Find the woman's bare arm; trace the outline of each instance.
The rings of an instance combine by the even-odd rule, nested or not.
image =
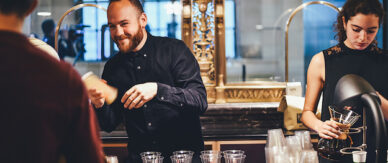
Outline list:
[[[301,120],[307,127],[318,132],[319,136],[323,138],[330,139],[333,137],[337,138],[339,133],[338,130],[338,126],[333,121],[329,121],[323,122],[316,117],[315,114],[320,95],[321,94],[325,79],[324,80],[325,74],[325,68],[324,57],[322,51],[313,57],[310,63],[307,74],[307,87],[304,107]],[[327,108],[322,108],[325,109]]]

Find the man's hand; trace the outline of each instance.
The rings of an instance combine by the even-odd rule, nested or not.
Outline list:
[[[95,89],[89,89],[88,92],[90,100],[91,98],[91,103],[93,104],[95,108],[100,108],[104,105],[105,101],[105,97],[104,99],[103,94],[102,92]]]
[[[157,84],[154,82],[147,82],[149,83],[139,84],[134,86],[127,91],[123,96],[121,100],[122,103],[124,103],[124,108],[132,109],[134,108],[138,108],[142,107],[145,103],[149,101],[155,97],[157,93]]]

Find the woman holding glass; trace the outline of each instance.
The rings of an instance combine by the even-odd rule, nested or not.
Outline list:
[[[334,91],[337,81],[343,76],[347,74],[356,74],[366,79],[378,92],[382,105],[382,109],[385,119],[388,119],[388,100],[384,97],[388,97],[388,56],[382,50],[377,47],[376,35],[382,23],[384,14],[384,9],[378,0],[347,0],[337,18],[337,21],[335,25],[337,33],[338,44],[315,55],[312,59],[309,66],[307,74],[307,87],[304,108],[301,120],[308,127],[318,133],[321,138],[328,139],[338,138],[339,134],[339,128],[334,121],[330,121],[329,105],[333,104],[333,100]],[[367,142],[368,146],[367,151],[372,154],[367,158],[367,162],[374,162],[374,144],[373,135],[374,127],[369,119],[373,117],[367,117]],[[322,114],[321,120],[316,118],[315,114],[321,92],[323,93]],[[352,137],[354,142],[353,146],[358,146],[362,144],[362,134],[358,134]],[[363,108],[351,108],[355,111],[361,114]],[[362,125],[362,120],[358,120],[354,127],[358,127]],[[320,158],[320,162],[332,162],[328,160]]]

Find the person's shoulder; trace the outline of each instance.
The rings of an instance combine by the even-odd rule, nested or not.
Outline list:
[[[379,58],[378,59],[383,62],[386,62],[388,67],[388,50],[386,50],[380,49],[380,50],[377,54],[377,55]]]
[[[340,53],[342,50],[341,46],[342,45],[338,44],[336,45],[335,45],[322,51],[322,55],[332,55]]]
[[[104,66],[106,69],[106,67],[110,67],[115,65],[119,65],[117,63],[121,61],[123,58],[123,53],[122,55],[119,51],[118,53],[110,57],[106,62]]]
[[[181,47],[180,46],[184,47],[186,46],[184,42],[181,40],[174,38],[165,37],[159,36],[151,36],[154,43],[155,42],[157,45],[164,46],[162,47],[167,46],[172,46],[177,47],[177,46]]]
[[[324,63],[324,55],[322,51],[318,53],[313,56],[311,60],[311,64],[320,64],[320,65]]]
[[[64,79],[69,78],[69,75],[74,75],[79,77],[78,73],[72,66],[72,65],[64,61],[61,61],[47,53],[47,52],[31,44],[31,45],[27,46],[26,51],[29,55],[26,55],[27,58],[25,58],[29,63],[27,64],[31,64],[31,67],[34,67],[35,64],[35,68],[40,69],[44,71],[53,77]]]

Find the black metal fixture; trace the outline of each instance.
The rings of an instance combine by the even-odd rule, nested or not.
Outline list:
[[[376,163],[386,162],[387,158],[387,130],[383,114],[381,110],[379,97],[377,95],[374,89],[366,80],[359,76],[353,74],[349,74],[344,76],[338,81],[335,89],[334,98],[334,104],[340,107],[347,106],[359,106],[364,107],[367,114],[373,117],[373,123],[375,126],[376,152]],[[374,156],[369,154],[369,157],[374,157]]]

